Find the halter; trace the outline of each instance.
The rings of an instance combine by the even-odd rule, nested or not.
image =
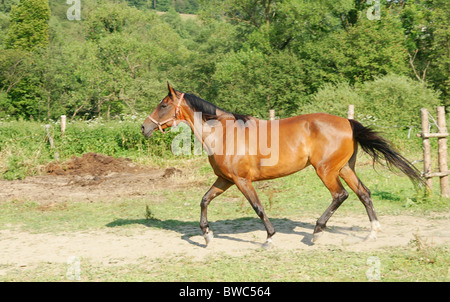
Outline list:
[[[176,126],[178,115],[180,120],[185,120],[185,119],[182,113],[180,105],[181,105],[181,101],[182,101],[184,97],[184,93],[182,93],[180,97],[177,105],[175,109],[175,115],[170,118],[162,122],[159,122],[157,121],[149,115],[148,118],[154,123],[158,126],[159,130],[163,133],[165,133],[162,128],[162,124],[163,125],[171,121],[175,122],[173,126]]]

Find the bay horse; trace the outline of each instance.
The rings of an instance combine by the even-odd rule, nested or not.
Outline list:
[[[424,184],[420,172],[385,139],[373,130],[354,120],[323,113],[308,114],[272,121],[267,121],[248,116],[228,112],[192,94],[182,93],[172,88],[168,82],[168,94],[142,124],[141,131],[148,139],[157,128],[162,132],[180,122],[187,123],[208,154],[208,159],[218,178],[201,200],[201,209],[200,226],[207,246],[213,237],[207,218],[207,208],[212,200],[234,185],[242,192],[264,224],[267,234],[267,240],[263,246],[270,246],[275,231],[251,182],[277,178],[295,173],[310,165],[314,167],[317,174],[331,194],[332,198],[331,204],[317,221],[313,233],[312,242],[316,242],[323,232],[329,219],[349,195],[339,179],[343,179],[356,194],[366,209],[371,225],[371,230],[366,239],[376,239],[380,226],[373,205],[370,191],[361,181],[355,172],[355,167],[358,145],[376,161],[383,157],[390,167],[396,167],[411,179],[414,184]],[[218,131],[215,137],[211,129],[209,137],[201,130],[211,124],[213,120],[217,130],[220,125],[224,130]],[[272,155],[262,148],[261,140],[265,140],[268,147],[270,141],[275,160],[269,160]],[[244,129],[244,137],[235,134],[237,129]],[[252,132],[257,134],[255,139],[250,137]],[[223,152],[217,152],[219,145]],[[266,138],[264,134],[263,125],[266,130]]]

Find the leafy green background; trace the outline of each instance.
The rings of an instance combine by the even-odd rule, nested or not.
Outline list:
[[[288,117],[309,110],[328,108],[318,95],[324,96],[324,90],[341,91],[347,86],[348,94],[332,101],[338,107],[357,101],[357,113],[369,108],[378,120],[404,126],[417,125],[418,107],[424,106],[449,105],[449,9],[445,0],[395,1],[381,0],[381,20],[369,20],[365,13],[372,6],[361,0],[324,0],[318,1],[296,0],[233,0],[229,1],[179,0],[81,1],[81,21],[68,21],[66,14],[70,6],[63,1],[31,0],[4,0],[0,5],[0,116],[39,120],[57,119],[62,113],[72,118],[113,117],[118,115],[148,112],[165,96],[167,80],[181,91],[194,93],[226,109],[266,118],[270,109],[275,109],[279,117]],[[351,98],[357,90],[358,100]]]

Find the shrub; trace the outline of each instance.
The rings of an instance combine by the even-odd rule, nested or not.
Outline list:
[[[340,116],[347,117],[348,105],[352,103],[355,107],[355,119],[359,121],[366,126],[371,126],[377,131],[382,132],[385,137],[393,142],[400,151],[418,155],[421,151],[421,140],[416,138],[415,134],[421,131],[421,125],[420,108],[426,108],[434,114],[436,106],[439,106],[439,93],[429,88],[424,84],[404,76],[388,75],[374,80],[352,86],[347,83],[326,84],[310,97],[310,103],[297,113],[301,114],[319,112],[324,112]]]
[[[355,118],[367,125],[368,124],[383,128],[390,128],[394,127],[401,128],[420,127],[420,108],[426,108],[433,112],[435,111],[435,107],[439,105],[439,93],[429,88],[424,84],[404,76],[392,75],[388,75],[377,79],[352,86],[346,83],[340,83],[335,85],[327,84],[317,91],[311,98],[310,104],[303,109],[300,113],[325,112],[341,116],[347,117],[347,109],[349,104],[355,105]]]
[[[343,117],[347,117],[347,113],[348,105],[351,104],[357,106],[362,103],[361,97],[359,95],[346,81],[335,85],[328,83],[311,96],[311,100],[309,104],[300,109],[299,114],[313,113],[318,112],[323,112]]]
[[[379,125],[387,127],[420,127],[421,123],[420,118],[420,108],[426,108],[435,113],[435,108],[440,105],[439,97],[439,93],[429,88],[424,84],[404,76],[388,75],[387,76],[370,81],[360,85],[356,89],[357,93],[362,97],[364,107],[359,109],[362,113],[369,114],[377,118]]]

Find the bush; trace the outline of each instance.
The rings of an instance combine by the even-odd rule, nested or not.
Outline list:
[[[310,97],[310,103],[301,109],[298,114],[321,112],[347,117],[348,105],[353,104],[355,108],[355,119],[367,126],[371,126],[377,131],[382,132],[385,137],[393,142],[400,151],[418,155],[421,151],[421,140],[416,138],[415,134],[421,131],[421,125],[420,108],[427,108],[433,115],[440,103],[439,98],[439,93],[427,87],[422,83],[411,79],[405,76],[388,75],[374,80],[352,86],[347,83],[331,84],[326,84]]]
[[[392,75],[388,75],[377,79],[352,86],[346,83],[340,83],[336,85],[327,84],[320,89],[311,98],[310,104],[302,110],[302,113],[308,113],[321,111],[345,117],[347,116],[347,109],[349,104],[355,105],[355,118],[367,125],[372,125],[383,128],[401,128],[420,127],[420,108],[426,108],[433,112],[440,102],[439,97],[439,93],[427,87],[422,83],[411,79],[405,76]]]
[[[319,112],[323,112],[343,117],[347,117],[348,104],[352,104],[356,106],[362,103],[361,98],[352,86],[345,82],[335,85],[328,83],[326,84],[310,97],[311,100],[309,104],[300,109],[299,114],[303,114]]]

